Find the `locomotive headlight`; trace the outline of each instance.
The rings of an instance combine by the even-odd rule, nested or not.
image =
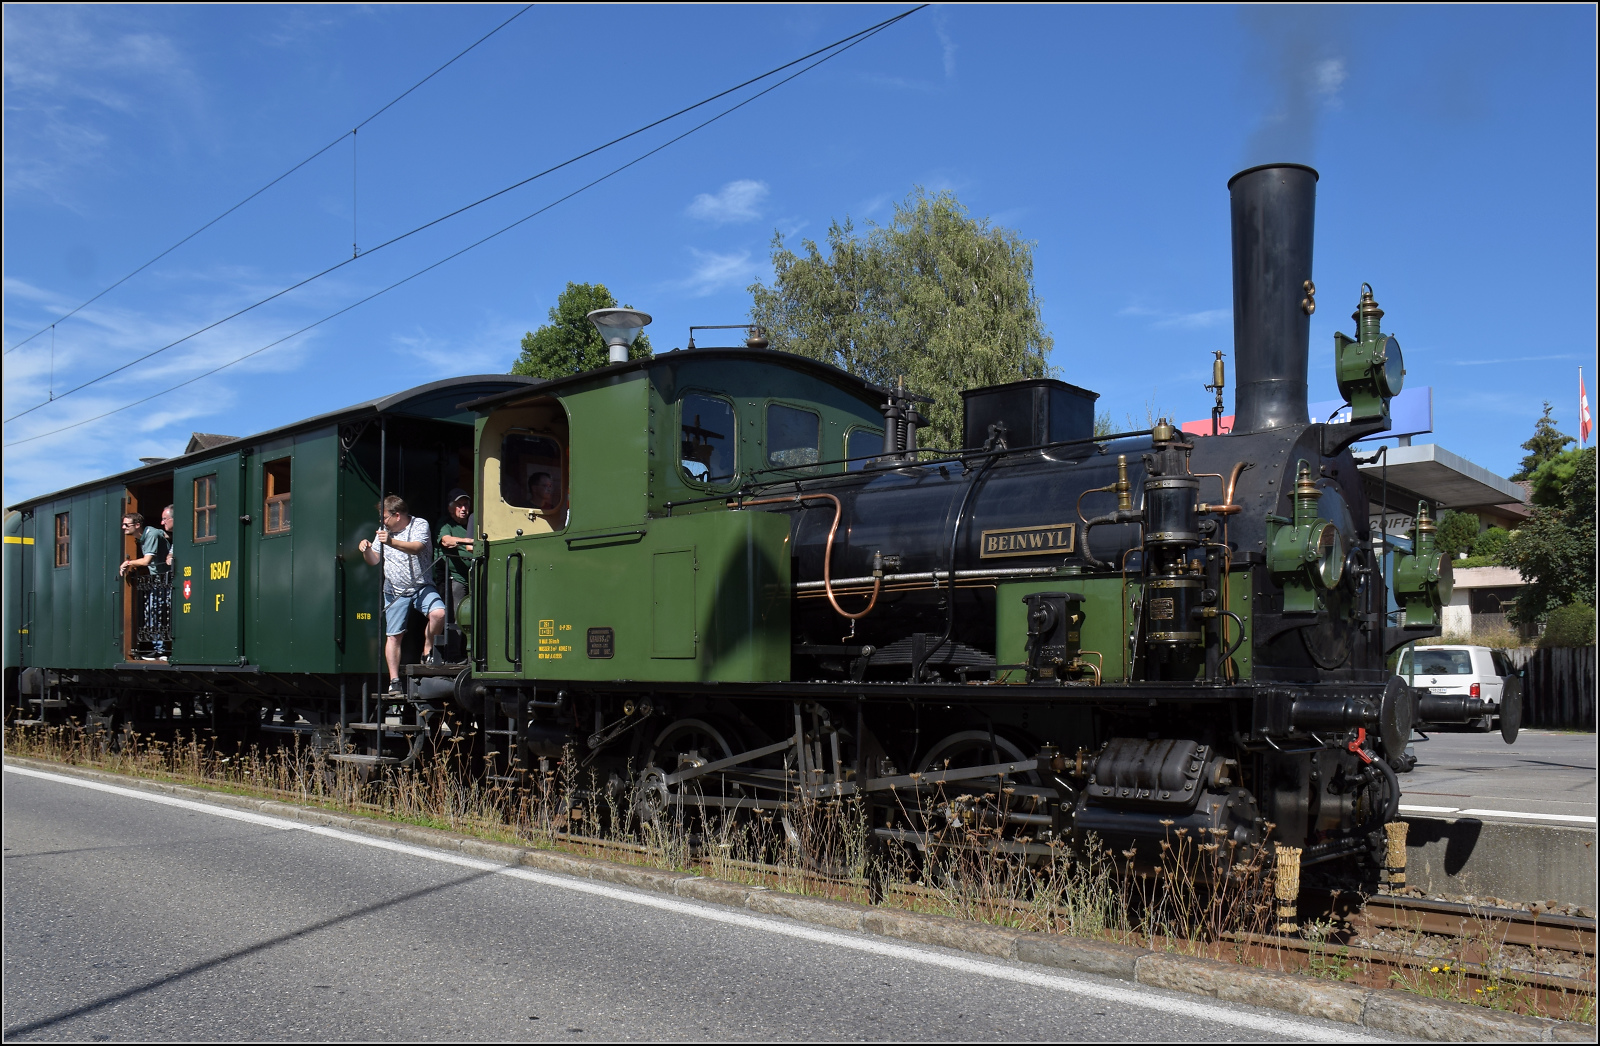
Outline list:
[[[1385,339],[1381,357],[1376,361],[1378,379],[1384,394],[1391,397],[1398,395],[1403,388],[1405,372],[1402,352],[1397,338],[1390,336]]]
[[[1449,602],[1453,594],[1453,566],[1447,557],[1435,549],[1436,527],[1430,518],[1426,504],[1419,504],[1416,523],[1412,532],[1414,552],[1396,551],[1393,576],[1395,599],[1404,607],[1406,627],[1427,627],[1439,624],[1441,607]]]
[[[1381,332],[1379,326],[1383,311],[1374,300],[1371,286],[1364,284],[1360,304],[1352,317],[1357,322],[1357,338],[1351,338],[1341,333],[1335,333],[1335,372],[1340,393],[1350,405],[1352,421],[1380,418],[1388,420],[1390,399],[1403,389],[1405,372],[1402,352],[1398,340]]]
[[[1270,516],[1269,564],[1275,578],[1284,590],[1284,612],[1289,613],[1316,613],[1322,606],[1321,595],[1337,587],[1344,575],[1345,545],[1336,523],[1316,515],[1320,493],[1307,462],[1302,459],[1298,464],[1294,495],[1295,515],[1293,519]]]
[[[1323,520],[1316,534],[1314,547],[1308,543],[1308,553],[1315,556],[1313,569],[1316,579],[1322,588],[1331,589],[1337,586],[1342,578],[1344,567],[1344,548],[1342,538],[1335,524]]]

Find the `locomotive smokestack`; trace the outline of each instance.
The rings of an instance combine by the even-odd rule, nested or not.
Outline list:
[[[1316,170],[1300,164],[1272,164],[1248,169],[1230,178],[1236,377],[1234,433],[1258,431],[1308,422],[1307,379],[1310,313],[1315,309],[1312,271]]]

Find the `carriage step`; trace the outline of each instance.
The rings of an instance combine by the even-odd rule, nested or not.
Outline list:
[[[391,733],[413,733],[425,730],[425,726],[418,724],[383,724],[364,722],[353,722],[346,724],[346,729],[370,731],[380,730]]]
[[[47,721],[43,719],[19,719],[14,721],[12,725],[16,727],[30,727],[47,725]]]
[[[361,754],[334,753],[327,757],[332,761],[351,765],[364,766],[384,766],[401,764],[404,760],[399,757]]]
[[[49,708],[65,708],[70,704],[66,699],[38,698],[28,698],[27,704],[38,706],[42,709]]]
[[[452,677],[459,675],[466,666],[465,662],[455,664],[435,665],[407,665],[402,668],[403,675],[410,677],[439,677],[443,676]]]

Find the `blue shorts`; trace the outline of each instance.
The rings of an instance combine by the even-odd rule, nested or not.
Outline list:
[[[408,611],[413,607],[426,618],[435,607],[443,611],[445,604],[438,591],[432,585],[423,585],[414,593],[408,596],[402,596],[387,604],[385,611],[387,635],[398,635],[405,632]]]

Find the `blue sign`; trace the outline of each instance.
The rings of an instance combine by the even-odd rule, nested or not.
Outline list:
[[[1363,441],[1414,435],[1433,432],[1433,404],[1431,387],[1407,388],[1390,401],[1391,429],[1364,438]],[[1308,404],[1308,412],[1312,423],[1342,424],[1351,421],[1351,410],[1340,399]]]

